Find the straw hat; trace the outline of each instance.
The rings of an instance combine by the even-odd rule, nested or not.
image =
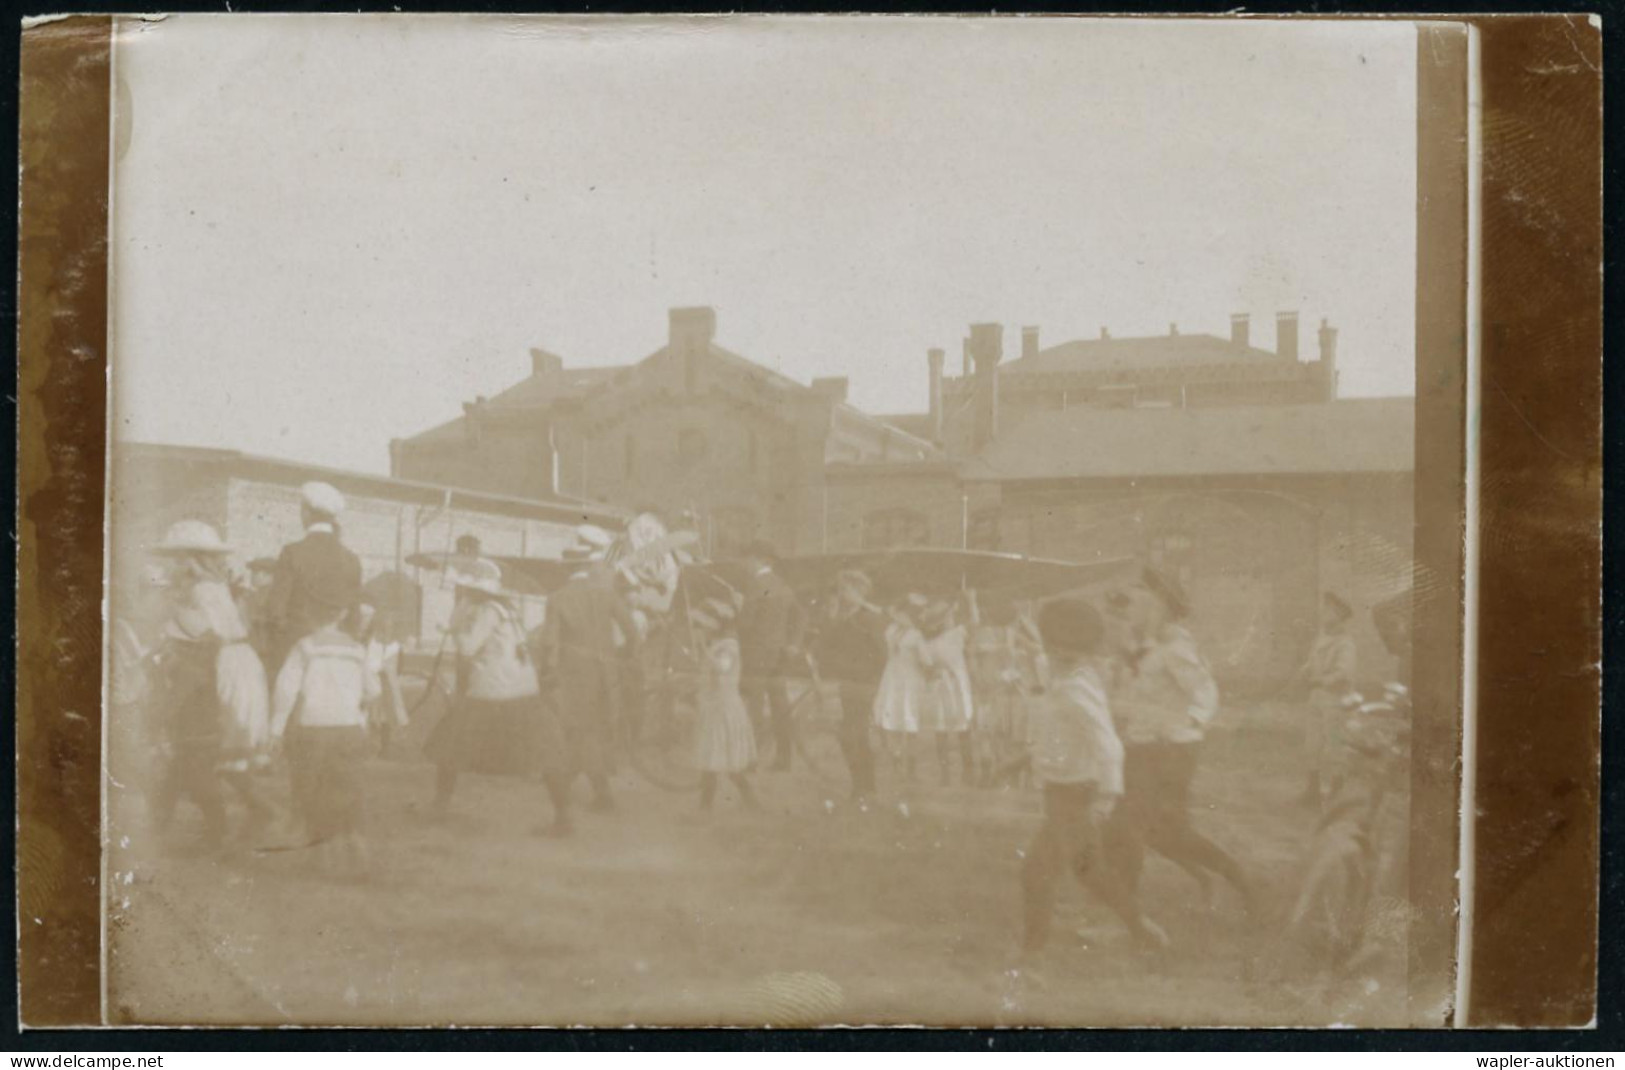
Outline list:
[[[175,523],[168,530],[163,541],[154,550],[162,554],[185,554],[189,553],[228,554],[234,549],[223,540],[214,526],[199,520],[183,520]]]

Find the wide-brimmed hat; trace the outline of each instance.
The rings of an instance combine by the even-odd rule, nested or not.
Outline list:
[[[1043,604],[1038,613],[1037,627],[1041,641],[1046,648],[1062,653],[1085,656],[1096,651],[1104,638],[1105,628],[1101,615],[1089,602],[1081,598],[1069,597],[1056,599]]]
[[[1161,601],[1173,617],[1180,618],[1188,615],[1190,610],[1189,598],[1182,584],[1172,576],[1156,568],[1147,567],[1141,572],[1140,583]]]
[[[164,554],[204,553],[209,554],[229,554],[234,547],[224,541],[213,526],[203,521],[190,519],[176,522],[168,529],[162,542],[154,548],[156,552]]]
[[[492,597],[507,597],[502,582],[502,572],[499,566],[491,561],[483,559],[473,559],[455,568],[448,568],[447,574],[457,588],[475,594],[481,594]]]

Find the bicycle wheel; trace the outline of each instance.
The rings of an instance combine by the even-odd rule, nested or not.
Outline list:
[[[630,735],[631,763],[638,773],[655,786],[671,791],[697,791],[699,783],[699,773],[694,764],[698,715],[691,697],[669,684],[649,687],[645,690],[634,714]]]

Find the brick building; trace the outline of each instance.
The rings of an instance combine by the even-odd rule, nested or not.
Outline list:
[[[1374,398],[1305,405],[1211,407],[1146,411],[1069,410],[1031,418],[961,467],[964,485],[991,515],[999,549],[1065,559],[1127,555],[1140,557],[1182,577],[1196,606],[1191,625],[1230,684],[1265,686],[1288,675],[1304,656],[1315,630],[1319,592],[1335,591],[1356,607],[1361,664],[1374,671],[1390,667],[1366,610],[1410,581],[1414,482],[1414,404],[1411,398]]]
[[[1296,314],[1281,315],[1275,353],[1252,347],[1246,317],[1234,317],[1230,339],[1206,335],[1087,340],[1040,349],[1035,329],[1022,331],[1022,355],[1005,364],[999,325],[972,325],[959,378],[945,377],[943,350],[928,353],[929,411],[873,418],[847,404],[845,379],[797,383],[716,345],[715,313],[704,308],[671,310],[666,344],[633,365],[572,371],[553,355],[533,350],[532,375],[501,395],[468,403],[459,418],[391,446],[392,472],[399,477],[522,497],[565,494],[625,509],[652,506],[671,516],[691,510],[714,555],[725,556],[763,535],[789,554],[916,545],[1001,549],[1067,559],[1134,555],[1172,568],[1188,580],[1200,610],[1194,623],[1232,685],[1278,681],[1295,666],[1313,635],[1317,591],[1336,590],[1362,608],[1407,580],[1411,548],[1414,403],[1409,398],[1336,400],[1336,330],[1321,325],[1317,360],[1298,359]],[[1369,665],[1382,663],[1376,638],[1364,625],[1358,640]]]
[[[524,496],[563,494],[629,509],[652,507],[668,515],[694,512],[713,553],[728,555],[755,537],[767,537],[788,552],[815,552],[823,546],[828,467],[941,461],[936,446],[847,405],[845,378],[798,383],[715,344],[716,318],[711,308],[672,309],[666,344],[632,365],[574,371],[554,355],[535,349],[530,377],[495,397],[467,402],[462,416],[421,434],[391,443],[391,471],[399,477]]]
[[[1249,315],[1233,315],[1229,339],[1207,334],[1182,334],[1174,323],[1163,336],[1115,338],[1103,327],[1098,339],[1073,340],[1041,349],[1039,327],[1022,327],[1019,355],[1006,362],[1001,324],[974,324],[963,341],[961,375],[948,376],[943,349],[927,351],[929,412],[883,417],[898,426],[944,447],[952,457],[969,456],[1035,415],[1078,408],[1172,408],[1240,405],[1321,403],[1335,400],[1337,389],[1337,331],[1323,321],[1319,329],[1316,360],[1300,360],[1298,313],[1285,311],[1277,316],[1275,352],[1251,345]]]

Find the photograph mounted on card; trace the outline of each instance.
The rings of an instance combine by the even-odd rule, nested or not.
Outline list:
[[[1465,167],[1470,28],[1404,20],[183,15],[111,20],[107,219],[108,408],[101,1013],[104,1025],[1439,1027],[1459,1009],[1463,616],[1470,185]]]

